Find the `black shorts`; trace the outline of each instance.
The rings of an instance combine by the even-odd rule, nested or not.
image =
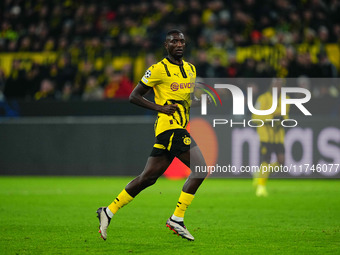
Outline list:
[[[182,153],[189,150],[192,147],[196,146],[196,144],[186,129],[174,129],[168,130],[163,132],[156,137],[156,141],[151,152],[150,156],[154,157],[162,155],[167,154],[171,160],[175,157],[178,157]]]
[[[261,142],[260,145],[260,151],[262,160],[261,161],[265,160],[266,161],[270,160],[270,158],[273,151],[276,154],[284,154],[285,152],[284,144],[280,143],[273,143]]]

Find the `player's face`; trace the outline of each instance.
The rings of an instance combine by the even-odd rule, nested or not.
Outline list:
[[[168,52],[168,54],[172,56],[176,59],[182,58],[184,53],[185,43],[185,39],[183,34],[182,33],[176,34],[176,33],[169,36],[166,41],[165,46]]]

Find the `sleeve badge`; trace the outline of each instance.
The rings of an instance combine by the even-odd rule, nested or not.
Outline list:
[[[146,71],[144,76],[146,77],[144,78],[149,78],[151,76],[151,72],[152,71],[148,70]]]

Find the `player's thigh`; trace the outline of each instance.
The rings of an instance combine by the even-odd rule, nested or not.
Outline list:
[[[200,169],[205,169],[206,165],[206,163],[203,155],[201,151],[198,146],[194,146],[189,150],[185,152],[182,153],[178,158],[191,169],[191,173],[186,183],[183,188],[183,191],[187,192],[185,188],[188,188],[188,193],[193,194],[194,194],[201,183],[207,176],[208,172],[198,171],[197,172],[197,168]],[[196,186],[194,187],[185,186],[192,182],[192,180],[198,180],[198,183],[194,184]]]
[[[183,163],[189,167],[201,166],[205,166],[206,164],[205,160],[201,151],[198,146],[195,146],[184,152],[177,157],[183,162]]]
[[[165,152],[164,154],[157,156],[150,156],[147,161],[146,165],[141,175],[141,176],[146,177],[153,178],[157,178],[161,176],[166,170],[168,168],[172,161],[172,157],[171,159]]]

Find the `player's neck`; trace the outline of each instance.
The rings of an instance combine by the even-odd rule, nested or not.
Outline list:
[[[176,59],[170,55],[168,55],[167,60],[168,58],[169,62],[177,65],[182,65],[183,63],[182,58]]]

